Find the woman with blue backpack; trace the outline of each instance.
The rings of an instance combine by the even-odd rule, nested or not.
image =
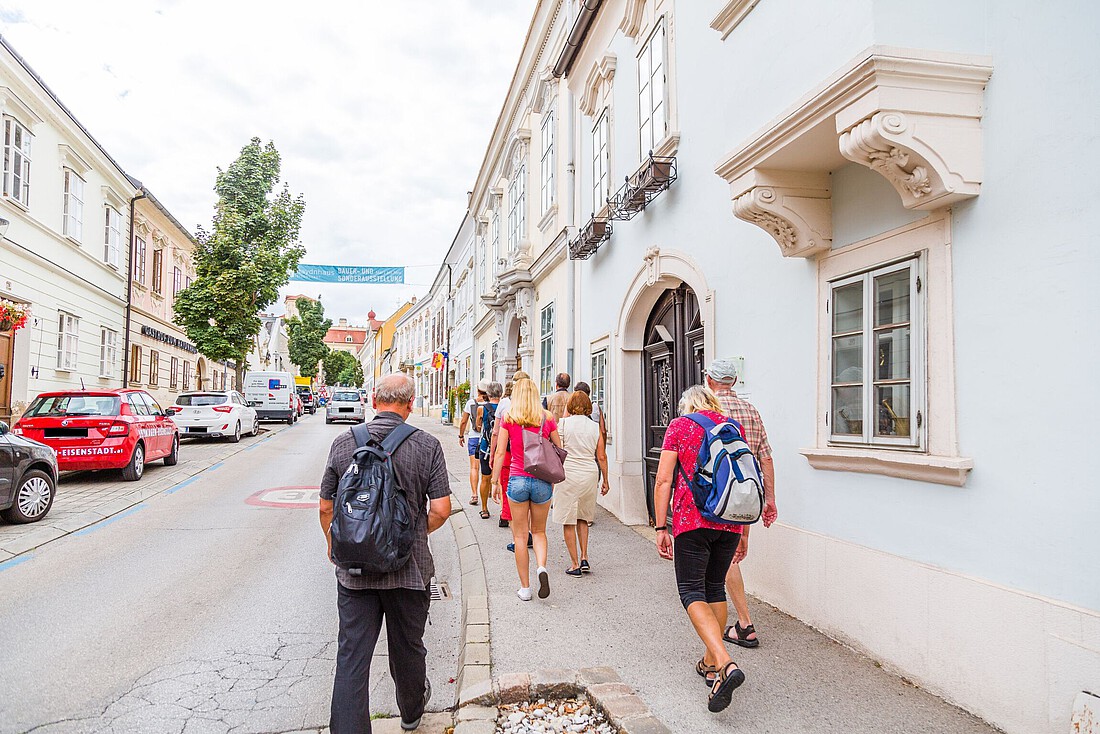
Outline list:
[[[679,404],[680,416],[672,420],[666,431],[656,477],[654,502],[658,552],[662,558],[673,560],[679,596],[693,626],[707,650],[694,669],[709,684],[708,709],[716,713],[729,706],[734,691],[746,678],[727,652],[722,637],[728,614],[724,578],[739,544],[742,524],[755,522],[763,508],[763,491],[757,463],[744,441],[740,425],[724,416],[718,399],[710,389],[696,385],[685,390]],[[671,532],[667,523],[671,504]]]
[[[481,472],[480,495],[481,510],[479,515],[483,520],[491,517],[488,505],[488,500],[491,492],[492,458],[490,452],[491,440],[496,418],[496,411],[504,389],[499,382],[494,381],[487,383],[485,392],[488,400],[479,406],[475,418],[475,428],[479,433],[479,442],[477,450]]]

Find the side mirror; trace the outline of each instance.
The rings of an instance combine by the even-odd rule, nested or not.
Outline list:
[[[10,431],[10,427],[6,422],[0,421],[0,436],[6,435]]]
[[[164,416],[172,416],[182,411],[177,407],[168,407],[164,412]]]

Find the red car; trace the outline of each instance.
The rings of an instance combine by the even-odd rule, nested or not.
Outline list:
[[[124,480],[134,481],[140,479],[148,462],[162,458],[168,467],[178,463],[179,433],[175,423],[145,390],[112,390],[67,391],[44,393],[35,398],[12,429],[12,433],[45,443],[56,451],[60,471],[121,469]]]

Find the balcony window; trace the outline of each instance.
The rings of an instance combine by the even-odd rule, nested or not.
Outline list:
[[[666,53],[666,37],[664,21],[662,19],[642,48],[638,58],[639,92],[639,159],[643,158],[657,147],[667,134],[668,130],[667,100]]]

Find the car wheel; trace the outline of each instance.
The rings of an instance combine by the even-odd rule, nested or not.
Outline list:
[[[23,475],[21,483],[16,491],[12,507],[0,513],[7,522],[20,524],[34,522],[43,518],[51,508],[55,493],[55,483],[49,475],[39,470],[30,470]]]
[[[163,462],[165,466],[174,466],[178,463],[179,455],[179,449],[180,443],[178,435],[173,436],[173,442],[171,451],[168,455],[164,457]]]
[[[333,420],[329,418],[326,418],[326,424],[332,424],[333,422]]]
[[[287,417],[286,421],[287,425],[293,425],[295,422],[295,416],[293,412]]]
[[[259,428],[259,419],[255,417],[252,427],[250,435],[254,437],[258,436]]]
[[[122,476],[125,481],[136,481],[140,479],[144,473],[145,463],[145,452],[144,445],[139,442],[135,447],[133,454],[129,463],[122,471]]]
[[[229,442],[234,443],[239,443],[241,436],[241,426],[239,420],[235,425],[233,434],[229,438]]]

